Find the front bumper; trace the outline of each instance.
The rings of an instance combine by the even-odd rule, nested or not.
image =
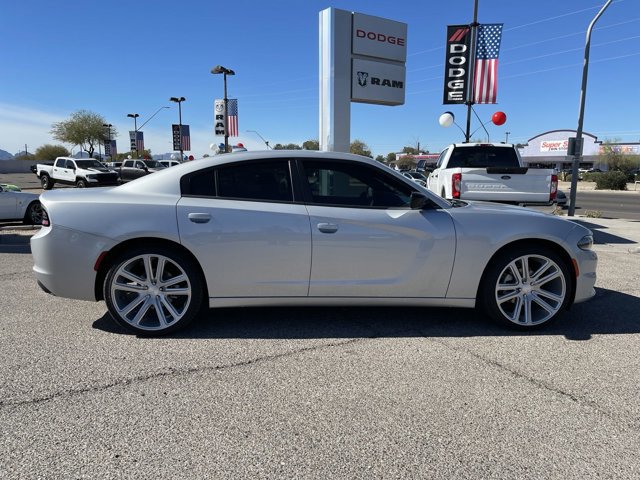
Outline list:
[[[597,270],[598,257],[596,252],[591,250],[585,251],[580,250],[574,257],[577,263],[579,271],[576,280],[576,289],[574,303],[579,303],[587,300],[591,298],[595,295],[595,284],[597,279],[596,268]]]

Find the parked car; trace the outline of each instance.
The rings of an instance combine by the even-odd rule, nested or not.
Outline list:
[[[42,221],[42,208],[39,199],[39,195],[34,193],[18,191],[7,188],[3,183],[0,187],[0,220],[20,220],[27,224],[32,224],[39,225]]]
[[[204,306],[214,307],[312,305],[379,305],[479,307],[499,322],[526,330],[548,324],[573,303],[585,301],[595,294],[597,256],[591,249],[593,238],[590,230],[569,220],[518,207],[483,202],[447,201],[371,159],[345,153],[274,150],[211,157],[170,168],[107,191],[52,190],[41,194],[44,215],[43,228],[31,238],[35,275],[42,289],[57,296],[91,301],[104,300],[112,318],[126,329],[144,335],[163,334],[185,327]]]
[[[180,163],[182,163],[177,160],[160,160],[159,162],[166,168],[179,165]]]
[[[157,172],[166,168],[166,167],[156,160],[130,159],[125,160],[120,168],[116,168],[115,170],[119,175],[120,182],[123,183]]]
[[[6,191],[13,191],[20,192],[21,190],[21,188],[19,186],[11,184],[1,183],[0,182],[0,187],[1,187]]]
[[[118,176],[116,172],[104,166],[100,161],[93,159],[77,159],[69,157],[57,157],[52,166],[46,163],[36,165],[36,174],[40,180],[43,189],[48,190],[52,189],[56,183],[70,185],[74,185],[80,188],[96,186],[118,185]]]
[[[406,172],[402,172],[402,175],[412,180],[425,188],[427,188],[427,177],[421,173],[420,172],[412,171],[404,171]]]
[[[475,143],[462,143],[448,146],[441,154],[435,169],[428,177],[428,188],[436,194],[448,199],[477,200],[526,205],[547,204],[554,201],[557,188],[558,178],[553,169],[535,169],[524,166],[515,145],[492,143],[481,144]]]

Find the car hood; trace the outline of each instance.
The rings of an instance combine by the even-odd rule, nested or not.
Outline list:
[[[447,210],[451,215],[459,230],[471,234],[491,232],[493,237],[514,240],[520,238],[534,238],[564,240],[576,229],[580,229],[583,236],[593,233],[588,229],[578,224],[565,217],[542,212],[523,207],[500,204],[491,202],[469,201],[463,206],[451,208]]]

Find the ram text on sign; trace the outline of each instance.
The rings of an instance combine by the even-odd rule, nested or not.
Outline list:
[[[444,82],[443,104],[462,104],[466,102],[469,88],[469,73],[470,51],[471,30],[468,25],[448,25],[447,30],[446,53],[445,63]]]
[[[402,105],[405,101],[406,79],[406,69],[404,65],[390,64],[359,59],[353,59],[352,64],[352,86],[351,101],[353,102],[378,104],[383,105]]]
[[[214,105],[214,135],[219,136],[225,136],[226,132],[225,104],[224,99],[216,99]]]
[[[358,55],[362,55],[401,62],[406,62],[407,40],[407,24],[378,17],[357,13],[353,13],[352,41],[352,53]]]

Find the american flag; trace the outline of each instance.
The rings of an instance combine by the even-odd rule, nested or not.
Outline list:
[[[478,26],[476,50],[476,59],[474,75],[474,103],[483,104],[492,104],[496,103],[497,93],[497,79],[498,61],[503,24],[487,24]]]
[[[228,136],[238,136],[238,103],[237,99],[227,99],[227,115],[228,121],[227,130]]]
[[[136,148],[138,152],[143,152],[144,150],[144,145],[143,132],[141,131],[137,131],[136,134]]]
[[[182,125],[182,135],[181,139],[182,149],[184,151],[189,151],[190,149],[190,132],[189,125]]]

